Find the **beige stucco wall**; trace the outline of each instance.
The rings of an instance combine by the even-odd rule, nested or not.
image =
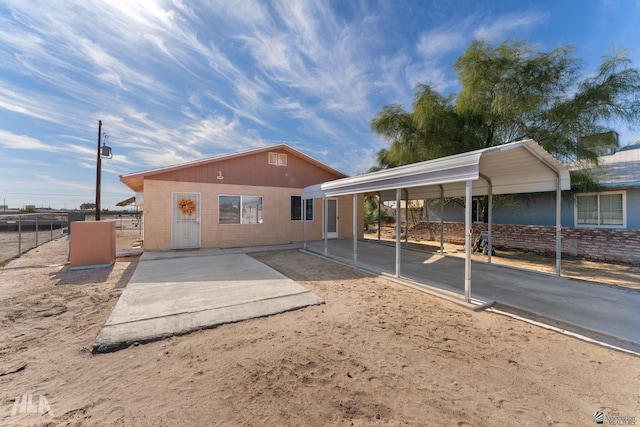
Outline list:
[[[143,245],[145,250],[171,250],[171,228],[172,192],[192,192],[201,194],[201,246],[223,248],[283,244],[303,241],[303,221],[290,221],[290,196],[302,194],[300,188],[269,187],[145,180],[144,185],[144,240]],[[218,195],[235,195],[262,196],[263,210],[263,224],[218,225]],[[353,196],[338,197],[338,228],[339,238],[353,238]],[[318,199],[314,201],[314,221],[306,221],[307,241],[322,239],[322,200]],[[358,238],[363,238],[363,199],[361,194],[358,199]]]
[[[70,265],[72,269],[93,266],[105,266],[112,265],[116,260],[116,221],[75,221],[70,223]]]

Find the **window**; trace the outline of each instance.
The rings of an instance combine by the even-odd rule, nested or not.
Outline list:
[[[302,200],[301,196],[291,196],[291,220],[302,220]],[[305,204],[306,210],[306,220],[309,221],[313,220],[313,199],[307,199]]]
[[[219,224],[223,225],[228,224],[261,224],[263,220],[262,197],[258,196],[239,196],[219,195]]]
[[[605,193],[576,195],[575,220],[576,226],[609,227],[626,227],[626,222],[625,207],[626,203],[624,191],[617,193]]]

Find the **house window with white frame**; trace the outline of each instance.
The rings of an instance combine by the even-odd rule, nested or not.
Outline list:
[[[626,228],[626,192],[607,192],[605,193],[596,193],[580,194],[576,195],[575,204],[575,226],[592,227]]]
[[[219,224],[223,225],[232,224],[263,224],[262,196],[246,196],[224,195],[219,195]]]

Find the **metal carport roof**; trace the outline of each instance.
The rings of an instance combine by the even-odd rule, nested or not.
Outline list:
[[[379,192],[383,200],[395,200],[395,188],[407,189],[411,200],[441,197],[441,185],[445,197],[460,197],[465,195],[466,180],[474,180],[472,194],[476,196],[489,194],[491,186],[493,194],[513,194],[552,191],[557,189],[558,175],[560,179],[560,189],[565,190],[570,189],[569,169],[531,139],[442,158],[350,177],[306,187],[301,194],[303,199],[328,197],[369,192]]]
[[[556,191],[556,272],[560,275],[560,226],[561,190],[570,190],[569,169],[546,151],[534,140],[530,139],[409,165],[349,177],[307,187],[302,190],[302,199],[327,198],[344,195],[374,192],[384,201],[395,200],[400,205],[402,191],[407,200],[452,197],[466,197],[465,218],[465,251],[465,300],[470,303],[471,271],[471,238],[472,234],[471,201],[473,196],[501,194],[511,194]],[[400,277],[400,219],[396,220],[396,277]],[[489,254],[491,253],[492,197],[489,197]],[[354,219],[354,264],[357,264],[356,241],[356,223]],[[325,256],[327,253],[327,232],[325,236]],[[356,207],[354,195],[354,218]],[[325,217],[323,221],[325,228],[327,221]]]

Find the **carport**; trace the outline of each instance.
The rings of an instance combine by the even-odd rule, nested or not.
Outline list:
[[[536,142],[529,139],[461,154],[399,167],[331,181],[303,188],[302,199],[323,199],[323,229],[327,231],[327,199],[352,194],[354,199],[353,208],[353,264],[357,266],[357,227],[363,225],[357,223],[357,195],[363,193],[376,193],[380,201],[396,201],[396,217],[395,276],[401,278],[401,229],[400,208],[403,193],[407,200],[461,197],[465,198],[465,255],[464,300],[471,303],[471,278],[472,200],[474,196],[488,196],[488,221],[489,261],[491,263],[492,229],[492,196],[502,194],[515,194],[556,191],[556,275],[561,275],[561,191],[570,189],[569,169],[553,157]],[[324,232],[324,255],[328,256],[328,233]],[[304,224],[304,247],[307,248],[305,219]],[[307,218],[304,212],[301,218]]]

